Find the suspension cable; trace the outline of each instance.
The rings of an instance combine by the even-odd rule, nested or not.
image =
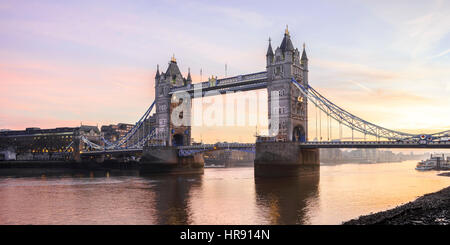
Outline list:
[[[375,130],[378,129],[381,131],[377,134],[381,137],[392,140],[401,139],[412,138],[410,137],[418,138],[418,135],[415,135],[396,131],[387,129],[376,125],[366,121],[344,110],[327,99],[315,90],[310,86],[306,84],[306,88],[301,84],[297,82],[293,77],[291,80],[294,84],[300,91],[302,93],[315,104],[323,111],[328,114],[336,120],[341,121],[346,126],[353,129],[363,133],[365,132],[371,135],[376,135]],[[368,127],[365,131],[362,125],[367,125]]]
[[[330,141],[334,140],[333,139],[332,134],[332,117],[329,117],[330,123]]]
[[[322,112],[320,109],[319,113],[319,117],[320,131],[319,130],[320,134],[320,140],[318,141],[322,141],[322,122],[321,124],[322,115],[321,117]]]
[[[316,118],[315,123],[316,121],[316,140],[319,141],[318,134],[318,112],[319,108],[318,110],[317,106],[315,106]]]

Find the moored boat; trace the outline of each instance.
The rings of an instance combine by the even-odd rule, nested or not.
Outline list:
[[[428,160],[424,160],[420,162],[419,162],[416,167],[415,169],[420,171],[424,171],[431,170],[435,169],[436,166],[433,161]]]
[[[445,158],[445,154],[431,154],[430,158],[426,160],[423,160],[418,163],[416,167],[416,170],[422,171],[431,170],[450,170],[450,156],[447,156],[447,158]]]

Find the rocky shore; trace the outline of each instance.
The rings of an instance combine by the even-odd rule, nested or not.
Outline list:
[[[427,194],[413,201],[390,210],[385,211],[360,217],[343,223],[343,225],[446,225],[450,224],[450,187],[448,187],[434,193]],[[446,172],[444,176],[449,176],[450,173]]]
[[[446,172],[438,174],[440,176],[446,176],[450,177],[450,172]]]

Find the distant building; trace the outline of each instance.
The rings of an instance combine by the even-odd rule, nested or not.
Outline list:
[[[204,154],[205,165],[223,165],[227,167],[236,166],[248,166],[253,165],[255,154],[253,153],[240,151],[230,150],[225,149],[221,150],[206,152]]]
[[[116,124],[105,125],[101,127],[101,132],[106,140],[111,141],[109,142],[114,142],[125,136],[127,132],[131,130],[132,129],[134,125],[132,124],[120,123],[115,125]]]
[[[322,159],[326,161],[327,162],[339,162],[343,160],[342,151],[339,149],[329,148],[331,149],[321,149],[320,152],[320,157],[321,161]]]
[[[9,157],[12,153],[16,154],[16,160],[64,160],[73,157],[73,152],[77,151],[92,150],[87,146],[80,142],[80,136],[83,135],[91,141],[101,145],[100,130],[95,126],[83,125],[79,127],[62,127],[50,129],[42,129],[34,127],[23,130],[18,130],[0,131],[0,151],[9,151]],[[6,155],[4,154],[4,160],[6,160]]]
[[[336,149],[331,148],[329,149],[320,149],[320,158],[321,162],[326,163],[341,163],[346,162],[369,163],[396,162],[407,160],[420,159],[423,155],[406,154],[400,153],[395,153],[389,150],[367,149],[362,149],[344,150],[336,148]]]

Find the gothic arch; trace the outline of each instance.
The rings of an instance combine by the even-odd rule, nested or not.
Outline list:
[[[306,142],[306,133],[304,127],[301,125],[297,125],[299,126],[294,127],[293,132],[292,141],[302,142]]]
[[[172,145],[175,146],[183,146],[184,144],[184,138],[182,134],[176,134],[174,135],[173,136],[172,141]]]

